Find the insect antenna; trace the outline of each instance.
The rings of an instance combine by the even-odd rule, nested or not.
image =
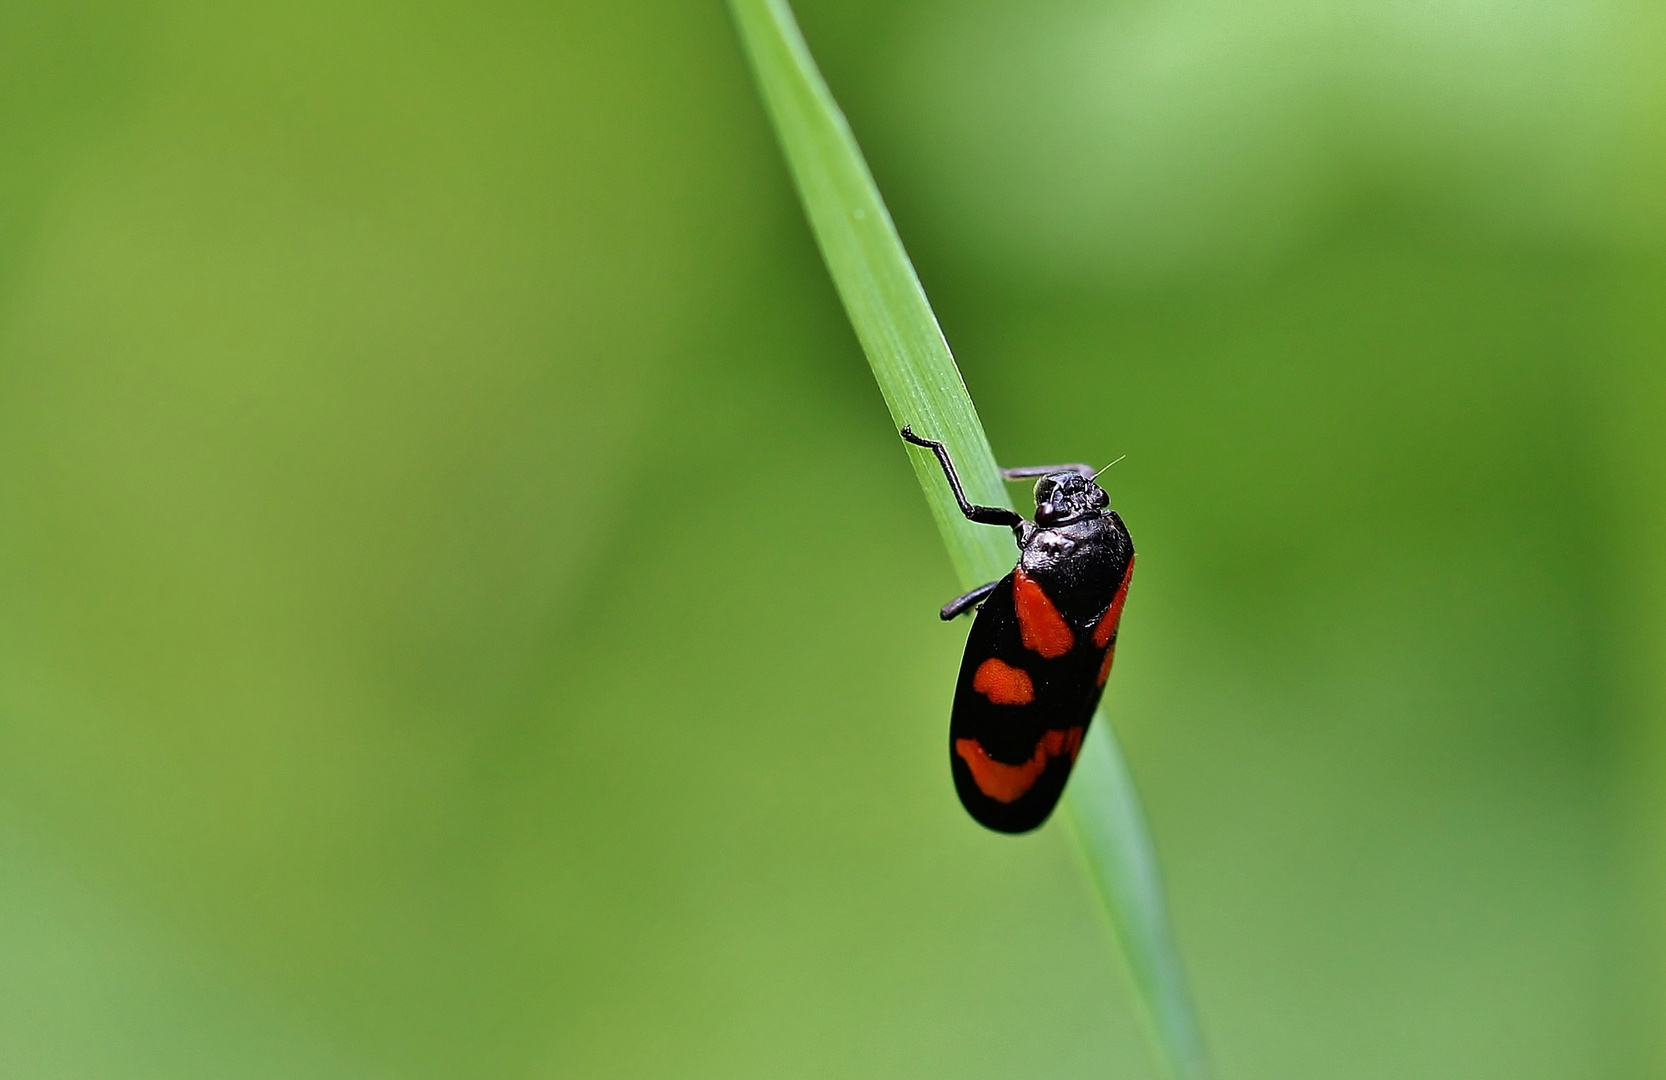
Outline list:
[[[1091,479],[1095,480],[1103,473],[1111,467],[1127,457],[1126,453],[1106,465],[1096,472]]]

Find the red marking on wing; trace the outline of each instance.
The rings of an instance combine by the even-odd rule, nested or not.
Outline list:
[[[1105,648],[1115,636],[1124,606],[1134,567],[1134,557],[1131,556],[1123,578],[1109,608],[1096,626],[1093,636],[1094,644],[1100,648]],[[1108,674],[1108,666],[1104,673]]]
[[[1097,685],[1103,687],[1107,681],[1112,669],[1115,653],[1114,643],[1106,653],[1097,677]]]
[[[987,796],[1004,804],[1015,802],[1030,790],[1045,770],[1050,759],[1068,753],[1073,763],[1079,750],[1084,733],[1083,727],[1073,727],[1067,730],[1049,730],[1044,733],[1031,759],[1019,765],[1011,765],[992,759],[975,739],[955,740],[955,750],[969,768],[976,786]]]
[[[1019,569],[1014,572],[1014,599],[1023,645],[1047,659],[1055,659],[1067,653],[1074,645],[1074,637],[1068,625],[1039,584]]]
[[[1034,701],[1034,689],[1030,676],[1022,669],[1009,665],[997,658],[991,658],[984,661],[975,672],[972,685],[975,690],[981,693],[995,705],[1026,705]]]

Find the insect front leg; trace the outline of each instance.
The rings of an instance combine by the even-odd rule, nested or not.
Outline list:
[[[1000,469],[1003,479],[1011,481],[1059,473],[1072,472],[1090,478],[1097,474],[1092,465],[1081,463],[1071,463],[1058,465],[1017,467]]]
[[[944,621],[949,621],[973,608],[984,601],[996,588],[1001,582],[998,580],[979,587],[956,598],[943,607],[940,612],[940,618]]]
[[[975,505],[967,499],[944,443],[915,435],[909,426],[904,426],[900,433],[903,439],[911,444],[931,450],[937,458],[955,497],[960,510],[967,519],[976,523],[1004,526],[1012,529],[1019,542],[1023,542],[1023,529],[1028,523],[1018,513],[1006,508]]]

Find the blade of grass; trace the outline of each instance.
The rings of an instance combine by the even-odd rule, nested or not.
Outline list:
[[[1132,975],[1155,1030],[1156,1040],[1171,1074],[1184,1080],[1204,1080],[1212,1073],[1169,917],[1155,851],[1131,777],[1105,712],[1101,706],[1075,767],[1064,799],[1067,816],[1097,892],[1111,920]]]
[[[945,340],[846,121],[822,79],[785,0],[729,0],[740,35],[818,244],[895,422],[947,443],[972,502],[1010,506],[987,438]],[[1184,1080],[1202,1080],[1211,1073],[1166,908],[1154,847],[1115,737],[1101,709],[1066,794],[1067,813],[1090,875],[1113,925],[1171,1074]],[[935,461],[927,451],[907,449],[962,586],[970,588],[1006,574],[1015,558],[1007,532],[969,523],[960,514]]]

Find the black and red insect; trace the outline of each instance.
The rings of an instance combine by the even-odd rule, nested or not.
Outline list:
[[[967,499],[945,445],[902,428],[903,439],[935,453],[964,517],[974,522],[1011,528],[1021,553],[1013,572],[951,601],[940,612],[945,621],[979,607],[967,643],[956,688],[950,727],[950,763],[959,798],[973,818],[991,830],[1022,834],[1045,822],[1062,794],[1114,661],[1118,627],[1135,561],[1132,541],[1090,466],[1078,464],[1000,470],[1008,481],[1036,476],[1034,524],[1008,508],[972,505]]]

